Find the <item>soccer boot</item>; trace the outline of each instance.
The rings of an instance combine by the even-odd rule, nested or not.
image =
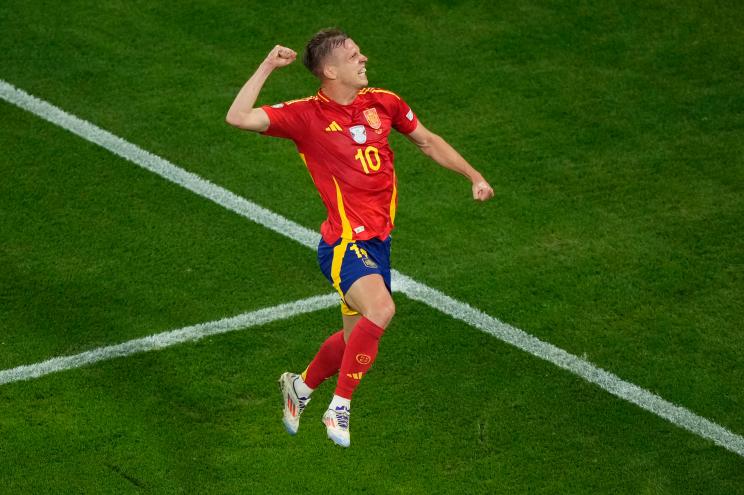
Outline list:
[[[340,406],[335,409],[328,409],[323,416],[322,420],[327,430],[328,437],[336,444],[343,447],[349,447],[350,443],[349,421],[350,417],[350,410],[344,406]]]
[[[286,372],[279,377],[279,384],[283,398],[283,423],[287,431],[291,435],[295,435],[299,428],[299,424],[300,416],[311,399],[308,397],[300,397],[297,393],[294,384],[296,380],[300,378],[297,374]]]

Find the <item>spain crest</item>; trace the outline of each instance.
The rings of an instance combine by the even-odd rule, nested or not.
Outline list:
[[[377,113],[375,108],[368,108],[363,111],[363,113],[367,122],[372,129],[376,130],[380,129],[381,125],[381,121]]]

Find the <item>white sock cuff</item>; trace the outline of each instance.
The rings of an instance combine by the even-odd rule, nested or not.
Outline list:
[[[298,376],[294,383],[295,390],[298,396],[306,398],[310,396],[314,389],[310,388],[304,381],[301,376]]]
[[[335,411],[339,407],[344,407],[348,410],[350,410],[350,399],[343,398],[337,395],[334,395],[332,400],[328,408]]]

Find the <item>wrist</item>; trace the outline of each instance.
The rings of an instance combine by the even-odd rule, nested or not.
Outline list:
[[[475,184],[477,183],[485,180],[483,176],[477,171],[474,168],[472,172],[468,174],[468,176],[472,183]]]
[[[264,60],[259,66],[256,72],[261,75],[265,77],[267,77],[272,73],[275,68],[268,60]]]

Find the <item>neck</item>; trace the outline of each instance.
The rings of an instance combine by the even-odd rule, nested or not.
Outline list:
[[[353,87],[341,85],[332,80],[326,80],[321,84],[321,88],[324,94],[337,103],[344,105],[348,105],[352,103],[356,97],[359,90]]]

